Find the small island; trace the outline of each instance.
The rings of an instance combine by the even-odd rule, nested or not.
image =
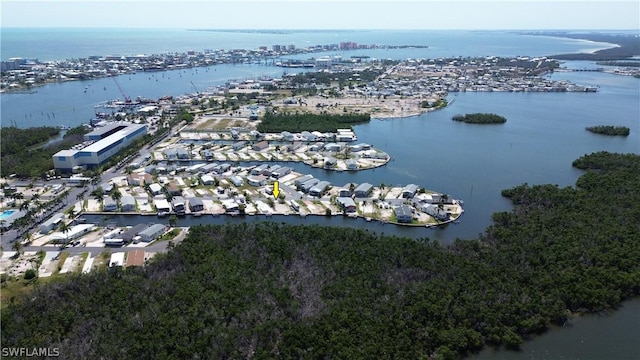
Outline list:
[[[627,136],[630,134],[630,130],[628,127],[620,126],[600,125],[598,126],[587,127],[586,130],[593,133],[598,134],[613,136]]]
[[[506,122],[507,120],[505,117],[498,115],[490,113],[471,113],[473,114],[457,115],[453,116],[452,119],[454,121],[459,121],[472,124],[501,124]]]

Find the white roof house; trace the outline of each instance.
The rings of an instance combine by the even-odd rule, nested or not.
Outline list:
[[[74,226],[70,228],[68,232],[65,233],[61,232],[56,232],[49,237],[53,240],[71,240],[79,237],[87,233],[92,230],[95,226],[95,224],[80,224]]]
[[[153,183],[149,185],[149,190],[155,195],[162,193],[162,186],[157,183]]]
[[[117,253],[112,253],[109,263],[109,267],[120,266],[120,267],[124,266],[125,254],[124,252],[115,252]]]

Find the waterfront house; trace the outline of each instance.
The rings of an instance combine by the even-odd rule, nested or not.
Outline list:
[[[421,210],[427,214],[431,216],[440,221],[445,221],[449,219],[450,214],[445,210],[437,205],[431,204],[426,204],[422,206]]]
[[[218,165],[217,163],[208,163],[200,168],[200,171],[203,173],[209,173],[213,171]]]
[[[351,171],[356,170],[360,167],[359,166],[356,160],[351,158],[345,161],[346,168]]]
[[[413,215],[412,208],[406,205],[399,205],[401,206],[394,207],[393,210],[398,222],[401,223],[408,223],[412,222],[413,218]]]
[[[361,151],[370,150],[371,149],[371,145],[366,143],[361,143],[359,144],[358,144],[351,146],[351,151],[353,152],[357,152]]]
[[[230,170],[231,166],[231,164],[227,163],[224,163],[220,164],[214,168],[214,171],[219,174],[222,174]]]
[[[155,224],[150,226],[144,230],[140,232],[139,232],[138,236],[140,236],[142,241],[146,242],[150,242],[156,239],[162,235],[165,231],[165,225],[161,224]]]
[[[291,133],[287,131],[286,131],[281,132],[281,133],[283,140],[288,141],[293,141],[294,139],[294,135]]]
[[[125,243],[129,243],[142,231],[150,227],[146,224],[138,224],[134,226],[121,233],[118,237],[122,239],[124,244]]]
[[[330,185],[330,182],[326,181],[321,181],[309,189],[309,195],[319,197],[321,197]]]
[[[297,212],[300,211],[300,204],[294,200],[289,200],[288,202],[290,206],[293,210]]]
[[[188,173],[195,174],[201,171],[199,170],[208,164],[202,163],[198,163],[200,164],[195,164],[187,168],[186,170]]]
[[[340,128],[338,133],[335,135],[336,141],[343,142],[348,141],[348,142],[357,140],[356,139],[356,135],[351,131],[340,131]]]
[[[121,210],[124,212],[128,212],[135,211],[136,203],[135,199],[133,196],[129,195],[125,195],[120,198],[121,205]]]
[[[311,142],[316,140],[316,135],[313,134],[307,131],[303,131],[301,134],[301,135],[304,140],[304,141]]]
[[[117,205],[116,201],[112,198],[110,197],[104,197],[103,200],[103,211],[108,212],[116,211],[117,209]]]
[[[314,186],[320,182],[320,180],[318,179],[313,178],[309,180],[300,185],[300,190],[301,190],[305,193],[306,193]]]
[[[428,195],[423,198],[426,203],[435,204],[445,203],[450,204],[451,200],[447,198],[446,201],[442,195],[443,194],[437,194],[434,193],[430,194],[426,194]]]
[[[361,198],[368,197],[371,193],[373,190],[373,185],[368,183],[363,183],[359,185],[354,189],[354,196],[357,198]]]
[[[402,190],[402,197],[410,199],[414,197],[417,192],[419,188],[418,185],[414,184],[407,184]]]
[[[332,157],[328,157],[324,159],[324,167],[327,168],[332,168],[336,166],[337,164],[337,159],[336,159]]]
[[[264,170],[268,168],[268,165],[266,164],[262,164],[258,166],[257,166],[251,170],[250,174],[253,175],[261,175]]]
[[[166,199],[162,198],[158,198],[153,200],[157,212],[161,214],[162,213],[167,213],[171,211],[171,207],[169,203]]]
[[[262,175],[269,177],[273,174],[274,171],[276,171],[282,167],[279,165],[272,165],[262,171]]]
[[[239,210],[239,208],[238,203],[232,200],[224,200],[223,199],[222,204],[224,208],[227,213],[231,213],[238,212]]]
[[[277,169],[273,171],[272,170],[271,176],[272,178],[277,179],[282,177],[290,173],[291,173],[292,169],[288,167],[281,167]]]
[[[193,212],[200,212],[204,210],[204,206],[203,201],[199,198],[195,197],[191,197],[189,198],[188,199],[189,207],[192,213]]]
[[[172,199],[172,207],[175,212],[179,214],[183,214],[186,210],[186,203],[185,199],[181,196],[177,196]]]
[[[260,141],[252,146],[252,150],[257,151],[261,151],[266,149],[270,146],[269,145],[267,141]]]
[[[350,197],[337,197],[336,200],[341,209],[346,213],[353,213],[357,211],[357,209],[355,201]]]
[[[346,188],[342,188],[338,190],[337,195],[339,197],[350,197],[351,195],[350,190]]]

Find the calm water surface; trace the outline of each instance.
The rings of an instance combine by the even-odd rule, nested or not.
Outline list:
[[[413,183],[465,200],[465,212],[459,224],[434,230],[402,228],[350,219],[317,217],[273,216],[271,220],[292,223],[314,223],[325,225],[364,227],[372,231],[416,238],[426,236],[448,243],[457,238],[473,238],[490,224],[490,213],[511,210],[510,202],[500,196],[500,190],[525,183],[534,184],[552,183],[561,186],[573,186],[581,171],[571,168],[571,162],[582,155],[601,150],[640,154],[640,80],[604,73],[553,73],[553,79],[567,79],[579,84],[599,86],[599,93],[464,93],[450,96],[451,105],[443,110],[410,118],[379,120],[354,127],[360,141],[367,142],[389,153],[394,160],[384,167],[355,173],[336,173],[313,169],[301,164],[294,166],[298,171],[311,173],[339,185],[352,181],[401,185]],[[21,56],[50,60],[93,55],[153,53],[224,48],[254,48],[276,44],[326,44],[344,41],[396,45],[410,44],[429,45],[427,50],[370,51],[362,54],[380,58],[430,58],[444,56],[528,55],[536,56],[601,48],[607,45],[566,39],[524,36],[511,33],[463,32],[391,32],[369,31],[343,32],[243,33],[155,31],[90,31],[84,34],[67,30],[52,32],[6,31],[2,30],[2,58]],[[628,301],[610,316],[588,316],[575,319],[563,329],[554,329],[524,345],[522,353],[485,351],[478,355],[479,359],[637,359],[640,334],[640,300]],[[94,114],[94,105],[122,96],[112,79],[100,79],[95,81],[54,84],[38,88],[36,94],[3,94],[1,108],[2,127],[14,123],[20,127],[47,125],[76,125],[87,122]],[[127,95],[155,98],[166,95],[175,96],[193,92],[192,81],[201,91],[210,86],[220,85],[228,80],[282,75],[283,69],[257,65],[224,66],[157,73],[141,73],[118,77],[118,81]],[[470,112],[493,112],[507,117],[507,124],[480,126],[450,121],[452,116]],[[631,127],[631,135],[627,138],[599,136],[585,131],[584,127],[599,124],[622,125]],[[244,221],[262,221],[264,216],[242,218],[204,217],[197,219],[185,218],[184,225],[202,222],[220,223]],[[109,220],[125,225],[141,221],[160,221],[154,216],[141,218],[114,216]],[[568,62],[567,67],[593,67],[592,63]],[[342,56],[361,55],[350,51]]]

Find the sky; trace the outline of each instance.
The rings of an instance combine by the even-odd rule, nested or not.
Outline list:
[[[130,0],[126,1],[68,0],[0,0],[1,27],[83,27],[106,28],[269,29],[382,29],[479,30],[509,29],[520,30],[640,30],[640,1],[548,0],[462,0],[293,0],[285,1],[263,0]]]

